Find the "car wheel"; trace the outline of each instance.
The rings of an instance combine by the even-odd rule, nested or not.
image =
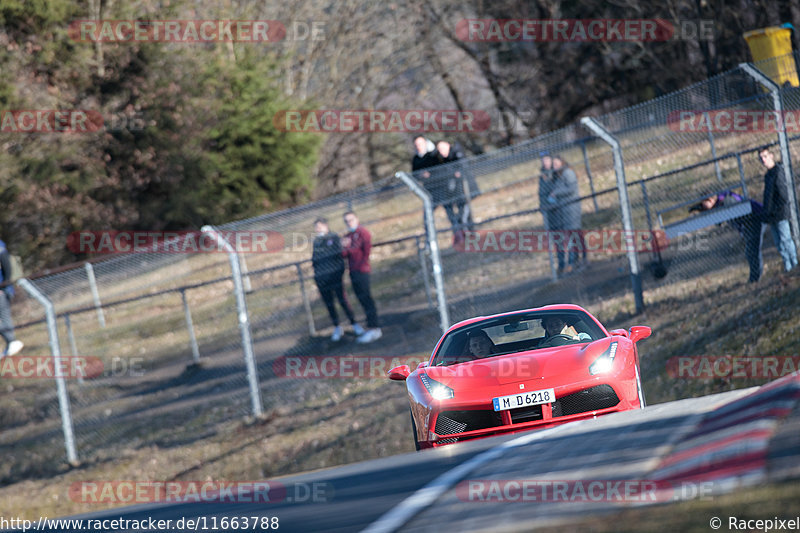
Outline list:
[[[416,451],[420,451],[421,449],[418,439],[417,434],[417,430],[413,414],[410,410],[411,418],[412,433],[416,450]]]
[[[644,409],[646,407],[646,403],[644,395],[643,388],[641,382],[641,378],[639,372],[639,367],[637,363],[635,366],[635,376],[638,396],[640,405],[640,409]]]

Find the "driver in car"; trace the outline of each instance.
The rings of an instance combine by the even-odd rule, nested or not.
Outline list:
[[[575,329],[571,326],[567,325],[566,321],[561,316],[556,315],[547,317],[542,320],[542,326],[545,330],[545,338],[539,345],[540,347],[547,346],[553,346],[565,343],[562,341],[575,340],[580,339]],[[562,342],[559,343],[559,338]]]

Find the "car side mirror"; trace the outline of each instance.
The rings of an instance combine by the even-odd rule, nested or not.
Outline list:
[[[388,373],[388,377],[392,380],[403,381],[407,379],[410,374],[410,370],[409,366],[404,364],[397,367],[391,369]]]
[[[629,337],[628,331],[624,329],[615,329],[609,332],[612,335],[617,335],[627,337]]]
[[[630,337],[631,341],[635,343],[640,340],[644,339],[650,336],[652,331],[650,327],[646,326],[632,326],[630,329]]]
[[[417,369],[424,368],[428,366],[428,362],[427,361],[423,361],[418,364]]]

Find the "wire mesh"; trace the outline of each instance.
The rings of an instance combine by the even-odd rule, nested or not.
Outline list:
[[[263,410],[299,413],[334,395],[342,387],[358,387],[365,378],[383,378],[387,365],[352,374],[320,371],[324,364],[349,358],[425,358],[440,335],[421,201],[397,179],[387,179],[301,207],[222,225],[218,230],[260,236],[270,244],[267,252],[240,254]],[[131,253],[92,262],[105,328],[101,323],[86,266],[35,278],[34,282],[56,305],[62,354],[100,360],[101,374],[68,383],[78,449],[82,459],[111,457],[140,446],[173,446],[203,438],[220,422],[249,415],[251,408],[230,264],[226,253]],[[434,172],[445,184],[434,214],[451,322],[475,316],[560,302],[575,302],[591,309],[632,298],[612,149],[582,126],[576,124],[494,152],[438,166]],[[774,105],[768,93],[739,67],[678,92],[597,119],[621,144],[635,231],[651,239],[690,221],[692,228],[672,237],[664,249],[644,245],[638,250],[645,290],[702,277],[712,271],[728,272],[732,279],[746,279],[749,272],[742,239],[729,219],[718,222],[691,221],[704,213],[690,209],[709,196],[731,189],[746,200],[762,200],[764,170],[756,155],[759,148],[777,143],[775,130],[717,126],[712,119],[737,112],[766,114]],[[343,339],[332,341],[333,324],[316,286],[312,255],[315,219],[323,216],[337,235],[346,236],[343,213],[352,210],[372,235],[370,282],[383,337],[374,344],[360,344],[340,308]],[[36,401],[23,405],[7,394],[0,445],[6,460],[0,470],[0,479],[16,479],[56,468],[64,454],[55,386],[49,378],[7,382],[6,389],[31,389]],[[544,221],[552,205],[541,206],[542,157],[560,155],[576,175],[580,221],[559,230],[580,230],[578,245],[566,250],[564,268],[559,272],[554,229]],[[47,356],[49,349],[43,310],[22,294],[14,304],[18,335],[26,341],[26,354]],[[462,218],[464,234],[457,236],[443,206],[468,200],[471,221]],[[365,315],[346,272],[342,283],[358,324],[365,325]],[[786,110],[800,110],[800,88],[790,85],[781,90]],[[768,232],[763,233],[765,260],[778,261]],[[792,157],[800,155],[800,132],[789,132]],[[448,186],[456,171],[463,174],[455,187]],[[521,235],[534,235],[528,246],[521,245]],[[199,363],[193,354],[192,333],[198,345]],[[420,170],[413,176],[425,186],[427,179]],[[502,245],[503,235],[511,235],[510,246]],[[569,251],[575,252],[574,264],[569,265]]]

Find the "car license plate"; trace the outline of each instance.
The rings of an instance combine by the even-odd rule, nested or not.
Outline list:
[[[500,397],[493,398],[493,403],[494,411],[499,411],[519,408],[522,407],[550,403],[555,401],[554,388],[532,391]]]

